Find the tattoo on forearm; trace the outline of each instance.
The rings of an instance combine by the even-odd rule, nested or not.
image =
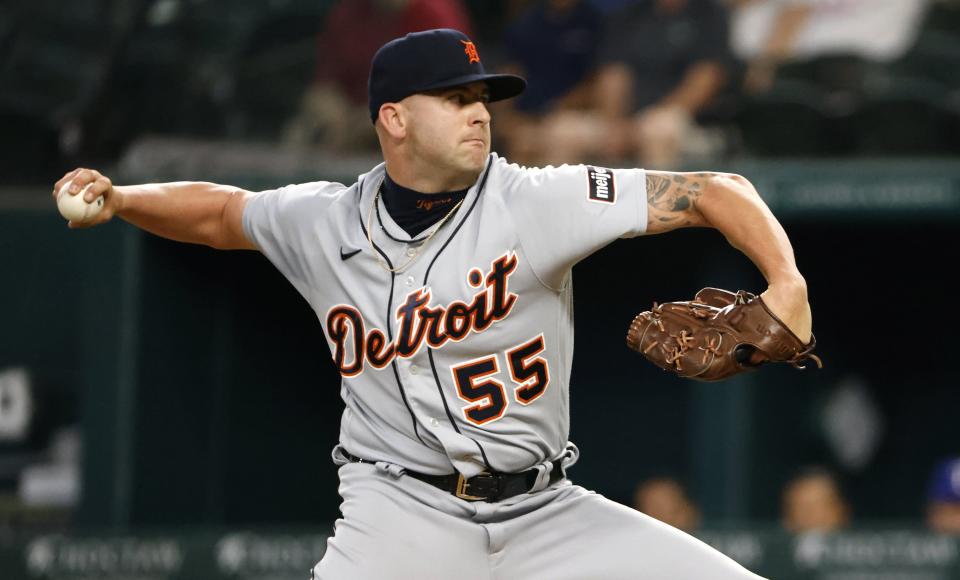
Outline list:
[[[648,203],[651,212],[650,220],[673,226],[693,224],[695,220],[691,219],[690,211],[696,208],[696,203],[703,192],[704,181],[710,176],[706,173],[689,174],[685,176],[676,174],[669,177],[647,173],[646,180]]]

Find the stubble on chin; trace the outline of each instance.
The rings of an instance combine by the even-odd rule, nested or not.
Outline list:
[[[469,161],[464,164],[465,172],[470,174],[475,179],[479,176],[486,164],[486,161],[489,155],[489,149],[485,147],[482,150],[475,153],[469,157]]]

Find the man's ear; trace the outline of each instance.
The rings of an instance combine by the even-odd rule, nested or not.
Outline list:
[[[406,112],[400,103],[386,103],[381,106],[379,113],[378,121],[386,132],[392,137],[396,139],[402,139],[406,133]]]

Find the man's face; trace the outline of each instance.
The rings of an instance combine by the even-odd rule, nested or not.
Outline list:
[[[402,101],[408,115],[407,135],[413,151],[417,157],[442,170],[460,172],[479,173],[483,168],[490,151],[490,115],[486,105],[489,100],[489,90],[484,82],[476,82],[467,85],[412,95]]]
[[[688,499],[679,484],[671,480],[663,479],[657,479],[646,482],[636,490],[634,500],[634,508],[652,517],[679,529],[691,532],[699,526],[699,516],[698,512]]]
[[[792,532],[827,531],[838,529],[846,525],[847,515],[846,506],[833,482],[829,478],[813,476],[797,480],[790,484],[784,494],[783,524],[786,529]]]

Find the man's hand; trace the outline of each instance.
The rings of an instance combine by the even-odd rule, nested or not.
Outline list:
[[[761,294],[761,297],[772,313],[776,316],[801,340],[805,343],[809,343],[812,332],[812,315],[807,296],[807,289],[805,281],[801,278],[782,281],[775,281],[770,283],[767,290]]]
[[[78,168],[64,175],[54,186],[52,196],[55,203],[58,193],[64,185],[69,184],[68,194],[77,195],[88,184],[92,184],[84,194],[84,201],[91,202],[101,195],[104,199],[104,206],[95,217],[88,221],[82,222],[69,221],[67,226],[73,229],[87,228],[107,222],[120,211],[122,196],[115,189],[110,179],[95,170]]]

